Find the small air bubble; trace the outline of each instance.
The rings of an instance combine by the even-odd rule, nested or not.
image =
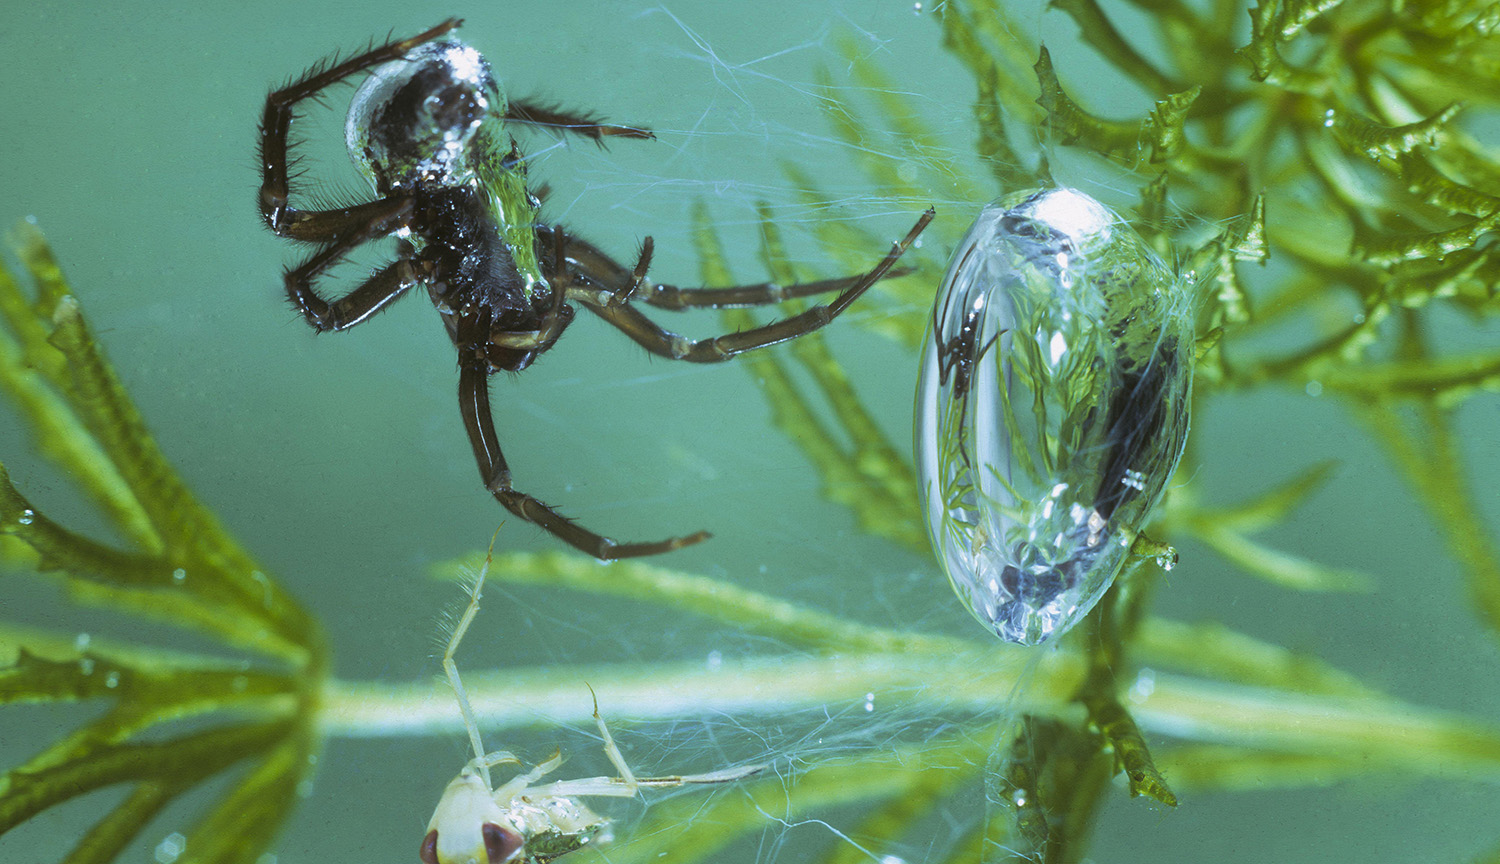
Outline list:
[[[154,859],[161,864],[173,864],[185,852],[187,843],[184,835],[174,831],[159,843],[154,851]]]
[[[923,2],[915,2],[913,8],[914,14],[920,15],[923,10]]]
[[[112,671],[107,674],[105,681],[105,686],[112,689],[118,686],[120,681],[120,676],[118,672]]]
[[[1319,381],[1309,381],[1305,388],[1305,392],[1312,397],[1317,397],[1321,395],[1324,386]]]
[[[874,712],[874,705],[875,695],[872,691],[865,694],[865,702],[864,709],[868,712]]]
[[[75,637],[74,644],[75,650],[81,652],[86,651],[90,643],[91,639],[90,634],[84,632],[79,634]]]
[[[17,520],[21,525],[30,525],[33,523],[35,515],[34,511],[28,508],[23,510]]]
[[[80,673],[86,676],[92,674],[96,662],[91,658],[86,657],[79,660]]]
[[[1362,324],[1366,322],[1366,318],[1365,313],[1361,312],[1354,314],[1352,319],[1354,324]]]
[[[178,568],[173,571],[172,576],[173,581],[179,583],[185,582],[187,575],[183,568]]]
[[[1022,790],[1017,790],[1014,794],[1012,799],[1015,807],[1020,808],[1024,808],[1026,805],[1028,800],[1024,791]]]
[[[1335,111],[1332,109],[1328,109],[1324,115],[1324,121],[1323,125],[1326,127],[1332,127],[1335,123]]]
[[[1155,677],[1154,670],[1147,668],[1139,672],[1133,684],[1128,692],[1128,696],[1133,703],[1140,704],[1147,700],[1154,693],[1155,683]]]

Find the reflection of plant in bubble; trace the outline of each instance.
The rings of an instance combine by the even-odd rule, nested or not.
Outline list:
[[[761,652],[704,663],[646,662],[465,672],[477,709],[492,729],[531,725],[539,715],[587,726],[589,704],[578,682],[594,682],[613,725],[704,716],[776,718],[880,696],[883,715],[911,719],[911,731],[864,750],[844,746],[832,756],[771,740],[772,771],[732,789],[658,802],[606,852],[578,852],[616,862],[717,861],[731,840],[782,824],[857,812],[824,860],[843,863],[896,854],[908,860],[975,862],[992,842],[1045,861],[1078,861],[1117,762],[1135,791],[1164,800],[1207,790],[1298,788],[1371,773],[1492,780],[1500,776],[1500,731],[1397,701],[1320,661],[1211,623],[1191,625],[1150,615],[1153,568],[1140,567],[1059,650],[1039,654],[973,639],[881,628],[703,577],[636,562],[604,566],[566,554],[497,556],[491,579],[544,586],[564,605],[575,590],[639,602],[753,636]],[[1500,566],[1465,483],[1448,417],[1455,406],[1500,381],[1500,355],[1433,356],[1425,337],[1430,309],[1494,315],[1496,263],[1479,237],[1492,227],[1500,167],[1459,128],[1446,100],[1460,95],[1470,110],[1495,103],[1485,20],[1412,3],[1395,13],[1370,2],[1267,5],[1254,12],[1255,35],[1238,60],[1229,41],[1236,4],[1150,3],[1170,68],[1159,69],[1123,40],[1091,0],[1061,0],[1100,56],[1163,101],[1140,123],[1098,119],[1072,100],[1046,55],[1014,36],[998,3],[944,3],[944,42],[976,78],[977,151],[1004,190],[1037,183],[1013,149],[1036,129],[1149,176],[1135,214],[1144,233],[1162,242],[1175,232],[1167,204],[1232,228],[1193,260],[1217,281],[1204,317],[1198,399],[1240,387],[1314,384],[1353,403],[1411,478],[1467,571],[1480,615],[1500,629]],[[29,239],[20,255],[39,287],[34,300],[0,276],[0,380],[41,443],[107,516],[121,543],[109,547],[53,524],[0,476],[0,563],[59,575],[77,599],[130,615],[145,614],[217,639],[231,660],[0,624],[0,703],[97,700],[109,708],[0,778],[0,833],[94,787],[128,785],[130,793],[81,840],[70,861],[108,861],[170,800],[221,771],[240,768],[185,840],[184,861],[254,862],[268,847],[322,735],[454,734],[459,714],[440,682],[395,686],[328,681],[318,629],[217,525],[168,469],[84,328],[79,309],[39,240]],[[823,340],[813,337],[743,358],[766,389],[774,418],[820,470],[828,496],[852,509],[864,529],[913,550],[926,549],[912,469],[882,433]],[[873,120],[834,100],[829,114],[881,194],[920,210],[931,186],[979,205],[997,192],[955,164],[875,65],[852,60],[853,79],[880,100]],[[1191,485],[1175,487],[1161,533],[1191,535],[1250,572],[1299,591],[1347,588],[1364,577],[1270,549],[1252,538],[1306,500],[1328,473],[1321,467],[1227,509],[1199,507]],[[910,276],[883,284],[893,310],[869,321],[884,334],[916,346],[942,262],[927,256]],[[1262,331],[1341,300],[1357,311],[1348,325],[1288,355],[1255,349]],[[818,227],[830,257],[852,272],[884,241],[833,220]],[[1273,286],[1249,290],[1234,259],[1263,245],[1280,268]],[[1025,675],[1016,731],[963,722],[993,713]],[[797,278],[767,212],[764,261],[778,282]],[[992,799],[1029,802],[981,825],[972,812],[982,783]],[[711,231],[701,232],[705,281],[731,282]],[[1119,697],[1133,663],[1158,669],[1150,690]],[[927,834],[936,818],[967,825],[968,835],[943,847]],[[1152,763],[1138,730],[1175,739]],[[950,212],[934,229],[956,239],[965,218]],[[920,171],[911,177],[877,154],[894,150]],[[997,777],[982,776],[995,751],[1013,755]],[[823,210],[815,184],[792,169],[795,183]],[[764,762],[765,750],[729,757]]]

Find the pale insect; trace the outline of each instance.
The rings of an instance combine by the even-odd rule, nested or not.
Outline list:
[[[917,391],[915,443],[930,540],[956,592],[975,616],[1005,641],[1031,645],[1062,634],[1088,612],[1111,584],[1179,462],[1188,431],[1193,359],[1193,291],[1126,222],[1094,199],[1073,189],[1054,188],[1008,197],[985,206],[954,254],[932,312]]]
[[[543,864],[592,843],[608,842],[610,820],[597,814],[578,799],[587,796],[634,797],[641,788],[667,788],[690,784],[730,783],[761,771],[765,765],[748,766],[695,775],[641,778],[632,773],[594,703],[594,716],[605,752],[619,776],[589,778],[533,785],[564,762],[561,752],[496,788],[491,785],[490,769],[499,765],[523,763],[509,751],[484,752],[476,718],[454,661],[456,650],[479,607],[481,591],[492,557],[493,537],[489,552],[472,585],[469,603],[453,632],[444,655],[443,667],[458,700],[475,756],[445,790],[430,821],[418,854],[422,864]]]

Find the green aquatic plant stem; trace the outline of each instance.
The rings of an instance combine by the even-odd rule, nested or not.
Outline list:
[[[864,706],[866,693],[875,692],[874,709],[901,717],[927,715],[934,709],[983,715],[996,709],[997,693],[1012,693],[1023,672],[1036,676],[1017,696],[1016,710],[1051,716],[1074,717],[1071,698],[1084,673],[1079,659],[1062,653],[1030,673],[1027,662],[996,664],[992,653],[977,645],[975,652],[938,659],[905,653],[823,657],[767,656],[724,661],[712,669],[703,663],[560,666],[465,674],[465,685],[488,733],[561,723],[585,728],[592,723],[592,704],[581,682],[609,682],[595,688],[616,723],[677,720],[690,716],[773,716],[830,705]],[[1157,672],[1149,694],[1127,699],[1138,726],[1148,734],[1247,748],[1269,754],[1323,754],[1380,771],[1485,782],[1500,780],[1500,731],[1459,716],[1372,696],[1316,696],[1198,679]],[[462,736],[462,721],[452,695],[441,681],[402,685],[333,681],[326,692],[321,727],[330,737]]]
[[[773,635],[791,645],[821,651],[853,651],[871,653],[896,653],[907,651],[936,655],[968,647],[965,641],[940,636],[872,627],[804,607],[720,580],[635,561],[622,561],[603,568],[594,560],[561,552],[496,555],[488,577],[493,581],[574,589],[633,599],[717,619],[748,633]],[[484,556],[477,555],[435,565],[431,571],[438,579],[457,580],[477,570]]]

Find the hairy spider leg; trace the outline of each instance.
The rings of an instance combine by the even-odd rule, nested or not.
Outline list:
[[[814,306],[798,314],[741,332],[692,341],[663,328],[631,305],[612,306],[584,293],[576,295],[586,308],[603,318],[650,352],[671,359],[702,363],[722,362],[738,354],[786,341],[814,331],[827,325],[889,271],[933,219],[936,211],[927,209],[903,239],[893,244],[889,253],[871,270],[827,304]],[[583,262],[570,259],[562,264],[581,267]],[[617,274],[600,274],[601,279],[618,278]]]
[[[651,284],[645,278],[654,248],[653,238],[645,237],[635,270],[626,270],[603,251],[581,239],[569,235],[566,244],[569,273],[584,284],[570,289],[570,298],[583,302],[592,299],[597,305],[618,305],[638,299],[654,307],[674,311],[701,308],[741,308],[768,305],[821,294],[846,291],[866,278],[865,274],[783,285],[771,282],[716,288],[682,288],[668,284]],[[560,227],[543,225],[537,228],[538,237],[543,239],[562,231]],[[911,272],[901,268],[891,268],[882,278],[889,278]]]
[[[488,384],[491,372],[489,362],[480,350],[460,352],[459,400],[461,412],[483,483],[500,504],[517,517],[537,525],[572,546],[600,560],[610,560],[659,554],[701,542],[712,536],[705,531],[655,542],[621,543],[586,529],[565,517],[537,498],[513,488],[511,474],[498,441],[489,401]],[[456,344],[482,346],[488,341],[490,315],[487,309],[462,320]]]
[[[495,431],[489,402],[488,381],[493,369],[482,348],[465,352],[461,347],[459,393],[461,412],[481,476],[487,489],[511,514],[543,528],[568,544],[602,561],[658,554],[701,542],[712,536],[705,531],[655,542],[621,543],[580,526],[535,497],[515,489]],[[511,349],[544,351],[554,343],[572,318],[571,307],[565,306],[572,275],[564,270],[549,278],[555,300],[539,330],[525,333],[493,333],[490,311],[486,309],[460,322],[456,345],[482,346],[489,344]],[[561,257],[566,237],[560,229],[550,235],[554,257]]]
[[[568,133],[583,135],[602,145],[604,137],[620,137],[640,139],[654,139],[654,133],[642,127],[608,124],[602,123],[596,118],[564,111],[554,107],[547,107],[520,101],[511,101],[506,109],[505,120],[528,125],[555,128]]]
[[[419,281],[411,259],[411,246],[403,241],[396,261],[383,268],[342,297],[330,303],[317,294],[311,283],[317,276],[335,264],[354,248],[368,241],[389,235],[411,218],[411,198],[394,196],[372,203],[379,206],[363,205],[357,209],[371,207],[372,215],[369,221],[321,248],[301,264],[287,270],[284,276],[285,290],[294,307],[317,332],[344,330],[363,322],[402,296]]]
[[[259,200],[262,215],[270,229],[279,236],[316,242],[332,242],[349,228],[367,220],[356,208],[322,211],[297,210],[289,205],[288,154],[288,136],[297,103],[350,76],[386,62],[400,59],[415,47],[438,38],[461,25],[462,19],[450,18],[435,27],[408,39],[390,41],[341,63],[334,57],[309,69],[296,81],[268,95],[261,125],[260,151],[263,177]]]
[[[410,245],[403,244],[399,258],[332,304],[320,297],[312,287],[312,280],[360,244],[389,235],[408,225],[412,216],[412,198],[405,194],[394,194],[375,201],[344,208],[323,211],[301,210],[290,205],[288,136],[297,103],[354,74],[403,56],[414,47],[440,37],[462,24],[460,19],[450,19],[410,39],[391,41],[339,64],[336,59],[312,67],[293,83],[268,95],[261,125],[260,148],[263,176],[258,202],[265,223],[277,236],[324,245],[305,261],[284,273],[285,290],[291,303],[317,331],[342,330],[362,322],[406,293],[418,280],[410,259]]]

